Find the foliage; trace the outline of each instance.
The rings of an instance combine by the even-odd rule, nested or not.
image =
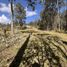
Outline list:
[[[23,6],[19,3],[17,3],[15,7],[15,18],[19,23],[21,27],[25,21],[26,17],[26,11],[25,11]]]
[[[36,24],[36,25],[39,25],[39,28],[44,30],[44,29],[47,29],[47,30],[56,30],[57,28],[59,30],[63,29],[65,27],[65,30],[66,30],[67,23],[65,23],[65,20],[67,21],[66,19],[66,14],[63,16],[62,14],[60,14],[60,9],[61,9],[61,7],[65,6],[64,0],[26,0],[27,1],[27,7],[31,7],[32,8],[32,10],[35,10],[36,5],[39,3],[39,4],[43,5],[44,7],[43,11],[41,12],[41,21],[38,21],[37,24],[35,23],[34,24],[32,23],[34,25]],[[17,3],[15,8],[15,16],[16,16],[17,21],[19,21],[21,27],[23,24],[22,22],[25,21],[25,18],[26,18],[26,13],[23,6],[21,4],[18,3],[18,4]],[[13,12],[13,10],[12,11]],[[57,19],[57,18],[59,18]],[[13,1],[13,0],[12,0]],[[65,18],[65,19],[64,19]],[[64,23],[63,23],[64,22]]]

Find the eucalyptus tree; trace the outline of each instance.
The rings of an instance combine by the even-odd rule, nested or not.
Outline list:
[[[57,0],[57,10],[58,14],[57,12],[58,16],[59,17],[56,17],[60,19],[58,23],[59,31],[61,31],[61,26],[62,28],[61,21],[61,17],[60,10],[62,7],[63,5],[64,7],[64,0]]]
[[[24,22],[25,22],[26,16],[26,12],[23,6],[19,3],[17,3],[15,7],[15,15],[16,21],[17,19],[20,25],[21,28]]]
[[[66,23],[66,32],[67,30],[67,9],[66,11],[65,17]]]
[[[64,23],[65,27],[64,25],[64,30],[67,31],[67,11],[66,9],[63,13],[63,17],[65,24]]]
[[[11,8],[11,32],[13,36],[14,31],[13,26],[14,14],[14,5],[13,7],[14,3],[15,0],[9,0]]]
[[[40,2],[43,3],[44,7],[43,11],[41,12],[41,16],[42,22],[40,23],[44,23],[43,26],[48,30],[52,30],[54,26],[53,23],[54,25],[54,18],[57,13],[56,2],[56,0],[44,0]]]
[[[29,1],[29,6],[31,6],[31,7],[33,6],[34,7],[34,3],[35,5],[38,3],[42,4],[44,6],[44,10],[41,12],[41,19],[43,20],[39,23],[39,25],[41,29],[44,29],[44,27],[46,26],[46,29],[48,29],[50,26],[51,25],[51,27],[53,26],[51,25],[53,23],[51,22],[51,16],[52,15],[51,12],[53,13],[51,10],[54,10],[52,9],[53,8],[53,5],[52,4],[54,3],[51,0],[39,0],[38,2],[37,0],[32,1],[32,0],[28,0]],[[31,4],[32,4],[32,5]],[[45,20],[46,20],[46,21]],[[44,21],[45,21],[45,22]],[[40,25],[41,24],[41,25]]]
[[[58,26],[59,32],[62,26],[61,25],[61,19],[60,16],[61,18],[60,14],[60,10],[62,7],[63,5],[64,7],[64,0],[45,0],[44,6],[45,5],[44,11],[43,15],[44,13],[43,18],[45,18],[46,21],[48,26],[47,25],[47,29],[49,27],[53,29],[57,28],[57,22],[55,20],[56,14],[58,17],[56,19],[59,18],[60,20],[59,22],[58,20]],[[48,20],[49,20],[49,21],[48,22]],[[55,22],[54,23],[54,21],[55,21]]]
[[[27,2],[28,7],[32,7],[33,10],[35,10],[35,5],[38,3],[44,5],[44,13],[42,14],[43,16],[43,18],[45,18],[46,22],[48,26],[48,27],[52,29],[54,27],[53,23],[54,25],[54,18],[55,16],[59,11],[61,7],[61,5],[62,5],[64,0],[26,0]],[[14,7],[12,5],[14,1],[15,0],[11,0],[11,6]],[[13,17],[13,8],[10,9],[12,9],[11,13],[12,11],[12,19]],[[60,28],[60,21],[59,23],[59,30]],[[13,23],[11,27],[13,28]],[[49,18],[49,22],[48,20]],[[43,15],[43,14],[44,14],[45,15]]]

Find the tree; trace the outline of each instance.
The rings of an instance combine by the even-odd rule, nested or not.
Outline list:
[[[44,5],[44,9],[41,17],[42,17],[42,20],[43,20],[43,17],[46,22],[43,23],[47,24],[47,29],[53,30],[52,29],[54,29],[54,24],[56,24],[56,22],[54,23],[55,16],[58,14],[59,18],[60,18],[60,15],[59,13],[61,6],[63,6],[63,2],[64,0],[27,0],[28,8],[29,6],[32,7],[33,11],[35,9],[35,6],[37,3],[40,3],[41,4],[42,3]],[[18,7],[19,10],[17,10],[17,12],[16,12],[17,14],[16,14],[16,18],[18,18],[19,19],[20,18],[19,22],[22,22],[22,15],[19,14],[22,12],[21,8],[20,7],[22,6],[18,4],[18,5],[16,5]],[[59,21],[59,31],[61,27],[60,27],[61,25]],[[26,18],[23,16],[23,18]],[[20,25],[22,25],[21,23]],[[48,19],[50,19],[48,20]],[[24,11],[23,11],[24,12]],[[24,13],[25,14],[25,13]],[[20,17],[21,16],[21,17]],[[43,21],[42,21],[43,22]],[[43,26],[44,26],[44,25]]]
[[[47,28],[46,29],[52,29],[52,25],[54,20],[54,17],[56,13],[55,7],[56,7],[55,2],[56,0],[39,0],[40,5],[42,3],[44,5],[44,10],[41,12],[41,19],[42,20],[41,23],[39,23],[39,25],[41,29]],[[34,2],[32,0],[28,0],[29,2],[32,2],[31,4]],[[36,0],[36,3],[38,3],[37,0]],[[32,6],[34,6],[33,4]],[[40,24],[42,24],[40,25]],[[34,1],[35,2],[35,1]],[[45,27],[46,26],[46,27]],[[41,27],[42,27],[42,28]]]
[[[57,12],[57,10],[56,10],[56,4],[55,4],[55,1],[51,0],[49,2],[48,0],[45,0],[44,8],[45,7],[44,10],[42,11],[42,13],[41,13],[41,18],[43,21],[42,22],[44,22],[44,26],[46,26],[46,28],[47,30],[52,30],[53,29],[53,24],[54,24],[54,18]],[[44,21],[45,21],[45,22]]]
[[[55,19],[57,19],[55,16],[57,15],[59,19],[62,19],[60,18],[61,16],[60,16],[60,12],[59,13],[60,9],[64,4],[63,0],[59,0],[59,1],[58,0],[45,0],[45,9],[43,10],[43,13],[42,16],[40,17],[45,18],[47,24],[47,28],[49,28],[49,29],[54,29],[57,28],[57,25],[56,25],[57,23],[56,22]],[[60,31],[61,25],[60,21],[58,23],[59,24],[59,27],[58,27]],[[58,14],[58,15],[57,14]],[[43,16],[43,17],[42,16]],[[55,22],[54,21],[55,21]]]
[[[65,17],[66,23],[66,31],[67,29],[67,9],[66,11]]]
[[[23,6],[19,3],[17,3],[15,7],[15,15],[16,21],[17,19],[20,25],[21,28],[24,22],[25,22],[26,16],[26,11],[25,11]]]
[[[11,9],[11,32],[13,36],[14,30],[13,31],[13,26],[14,14],[13,5],[15,0],[8,0],[10,1]]]
[[[65,23],[64,26],[64,30],[67,31],[67,10],[66,10],[61,14],[63,14],[63,18]]]
[[[61,17],[60,12],[61,7],[64,6],[64,0],[57,0],[57,13],[58,11],[57,15],[58,13],[58,18],[60,18]],[[59,32],[61,29],[61,21],[59,21]]]
[[[46,20],[46,24],[47,24],[47,29],[54,29],[55,26],[56,24],[56,22],[54,24],[55,16],[57,15],[59,19],[60,18],[60,14],[59,13],[60,13],[60,10],[62,6],[64,6],[64,0],[39,0],[37,1],[37,0],[28,0],[29,1],[29,7],[31,5],[31,8],[32,6],[36,6],[34,4],[40,3],[41,4],[42,3],[44,5],[44,9],[42,14],[41,17],[43,21],[41,23],[45,20]],[[59,27],[58,27],[60,31],[61,25],[60,21],[58,23],[59,24]],[[32,4],[32,5],[31,4]],[[57,14],[58,14],[58,15]],[[44,24],[45,24],[45,23]]]

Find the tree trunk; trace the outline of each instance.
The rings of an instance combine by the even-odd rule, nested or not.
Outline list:
[[[13,16],[11,19],[11,34],[13,35],[14,34],[13,23]]]
[[[13,24],[14,16],[13,5],[14,0],[10,0],[11,6],[11,32],[12,36],[14,33]]]

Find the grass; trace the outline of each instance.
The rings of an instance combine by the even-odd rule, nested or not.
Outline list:
[[[57,36],[61,38],[61,40],[66,41],[67,43],[67,34],[63,33],[60,33],[52,31],[44,31],[45,33],[49,33],[49,34]]]
[[[16,39],[17,35],[20,38],[16,41],[15,45],[12,46],[10,47],[9,48],[3,51],[3,55],[0,53],[0,59],[2,59],[3,63],[2,62],[3,66],[0,66],[0,67],[6,67],[4,65],[8,64],[8,66],[12,59],[15,57],[16,54],[16,55],[18,50],[19,50],[20,47],[21,47],[23,41],[24,42],[25,39],[26,39],[26,37],[28,35],[28,33],[33,33],[32,36],[31,35],[30,42],[29,43],[31,43],[30,48],[31,48],[31,45],[33,45],[33,46],[41,46],[43,43],[41,42],[41,39],[38,38],[39,36],[45,39],[44,39],[46,43],[46,38],[47,38],[47,36],[52,36],[53,37],[53,36],[56,36],[67,42],[67,34],[64,33],[59,33],[54,31],[42,31],[35,28],[32,29],[19,30],[17,31],[17,30],[15,32],[18,32],[15,34],[16,35],[16,37],[14,37]],[[55,46],[55,45],[49,43],[51,48],[52,47],[53,48],[53,46]],[[10,31],[7,31],[7,33],[10,33]],[[9,60],[8,62],[6,61],[8,59]],[[2,34],[3,32],[0,32]],[[17,33],[19,33],[19,35]],[[60,48],[62,48],[61,46]],[[4,59],[5,61],[3,61]],[[12,59],[9,58],[12,58]],[[21,32],[23,32],[21,33]],[[10,37],[8,36],[8,37]],[[12,40],[12,39],[10,38]],[[52,42],[52,40],[51,41]],[[46,46],[44,45],[44,46]],[[57,50],[59,52],[58,50]],[[20,33],[19,32],[20,32]],[[55,38],[55,37],[54,37]],[[58,39],[57,39],[58,40]],[[10,41],[10,40],[9,40]],[[54,43],[55,44],[55,43]],[[65,45],[66,46],[66,45]],[[50,52],[50,51],[49,51]],[[1,56],[2,55],[2,56]],[[13,57],[13,58],[12,58]],[[0,64],[1,64],[1,63]]]
[[[38,28],[31,27],[30,29],[20,30],[19,31],[23,33],[30,33],[37,34],[48,35],[57,36],[61,38],[61,40],[65,41],[66,43],[67,41],[67,34],[65,33],[61,33],[53,31],[44,31],[46,30],[42,31],[37,29]],[[0,34],[4,35],[3,31],[0,31]],[[7,31],[7,34],[11,33],[9,32],[11,31]],[[17,31],[15,30],[14,30],[15,32]]]

